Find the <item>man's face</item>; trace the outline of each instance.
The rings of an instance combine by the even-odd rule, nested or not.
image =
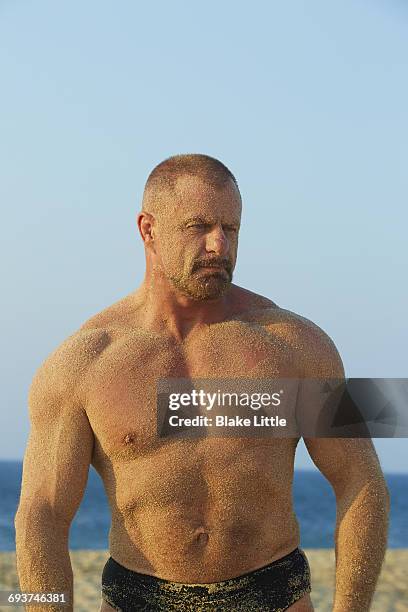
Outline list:
[[[232,180],[218,188],[196,177],[184,176],[178,180],[174,192],[168,196],[162,213],[156,221],[156,237],[155,241],[159,267],[171,284],[183,294],[197,300],[206,300],[221,297],[230,286],[236,261],[241,210],[241,202],[239,193]]]

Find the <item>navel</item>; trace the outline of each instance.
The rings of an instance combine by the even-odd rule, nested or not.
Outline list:
[[[196,530],[195,535],[195,542],[201,546],[206,546],[209,540],[209,536],[208,532],[203,529],[205,528],[200,528]]]

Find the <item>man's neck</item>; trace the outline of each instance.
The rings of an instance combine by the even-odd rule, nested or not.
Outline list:
[[[152,329],[168,333],[177,339],[182,341],[193,329],[223,321],[232,313],[232,302],[233,284],[228,288],[225,294],[218,298],[209,300],[197,300],[183,294],[176,289],[163,284],[149,283],[145,280],[137,292],[138,297],[143,305],[145,324]]]

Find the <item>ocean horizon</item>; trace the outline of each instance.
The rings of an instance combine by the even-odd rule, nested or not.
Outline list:
[[[334,544],[334,534],[336,510],[334,493],[330,485],[318,471],[299,469],[295,471],[293,490],[294,506],[301,532],[301,547],[306,548],[332,548]],[[91,466],[84,498],[70,528],[69,546],[71,550],[86,549],[104,550],[108,548],[108,537],[110,522],[110,513],[102,481],[96,471]],[[0,460],[0,551],[15,551],[14,516],[17,508],[21,484],[22,461],[12,460]],[[386,473],[385,477],[390,491],[391,499],[390,526],[388,548],[408,548],[408,474]]]

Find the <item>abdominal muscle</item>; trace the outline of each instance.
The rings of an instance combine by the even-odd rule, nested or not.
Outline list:
[[[292,533],[282,537],[282,530],[276,529],[276,525],[270,525],[254,520],[251,526],[245,525],[244,529],[246,540],[239,536],[242,524],[238,521],[228,527],[222,524],[209,524],[198,517],[194,522],[185,520],[180,510],[167,511],[146,514],[139,516],[139,523],[143,530],[143,535],[126,530],[126,538],[133,542],[133,553],[128,555],[122,544],[123,526],[112,526],[110,538],[110,553],[117,562],[131,570],[169,580],[185,583],[200,583],[217,582],[238,576],[264,566],[294,550],[298,544],[297,531],[295,527]]]
[[[184,455],[184,466],[179,462],[177,471],[159,457],[142,464],[121,466],[115,476],[115,490],[107,490],[112,510],[112,524],[110,534],[110,554],[118,563],[134,571],[178,582],[191,583],[217,582],[247,573],[264,566],[294,550],[299,545],[299,529],[292,507],[290,461],[284,467],[265,463],[262,454],[266,449],[256,448],[239,454],[238,461],[231,457],[229,461],[197,462],[195,455]],[[117,491],[129,491],[118,500]],[[134,482],[134,492],[128,485]]]

